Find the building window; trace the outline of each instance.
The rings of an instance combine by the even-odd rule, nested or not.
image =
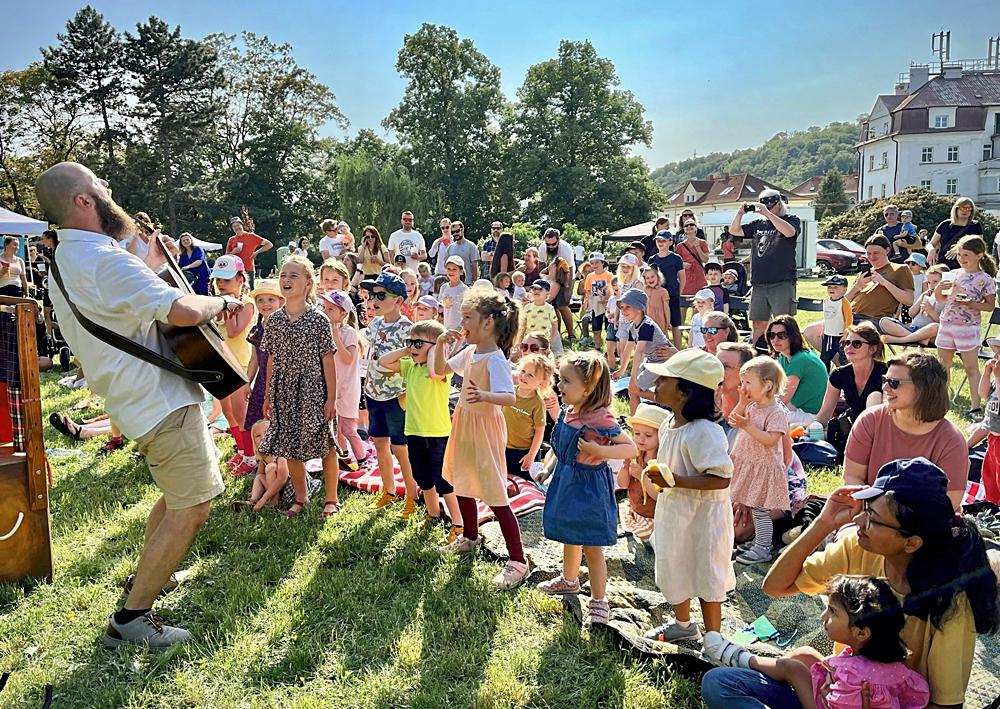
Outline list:
[[[882,183],[881,188],[881,196],[883,199],[886,195],[886,185]]]
[[[946,179],[946,188],[945,193],[949,195],[954,195],[958,194],[958,179],[954,178]]]
[[[889,124],[890,123],[887,122],[883,123],[883,127],[882,134],[885,135],[889,133]]]
[[[983,145],[983,155],[982,159],[985,161],[993,159],[993,147],[992,143]]]
[[[692,194],[690,194],[685,196],[685,203],[692,203],[696,201],[696,195]]]
[[[934,128],[947,128],[949,123],[949,119],[948,115],[936,115],[934,118]]]
[[[921,180],[920,183],[920,187],[928,190],[932,190],[932,184],[931,180]]]
[[[997,183],[997,192],[1000,193],[1000,178],[998,178]]]
[[[730,186],[728,187],[727,187],[719,193],[721,197],[722,196],[726,195],[733,191],[734,187]]]
[[[949,146],[947,150],[947,162],[959,162],[959,146]]]
[[[933,162],[933,147],[923,147],[921,153],[921,163],[929,163]]]
[[[755,193],[755,189],[751,186],[748,183],[745,187],[745,190],[750,193]]]
[[[875,157],[874,155],[870,155],[869,164],[869,170],[874,170],[875,168]]]
[[[870,201],[873,197],[873,187],[869,184],[868,191],[868,198]]]
[[[883,152],[881,158],[881,167],[884,168],[888,167],[888,154],[887,152]]]

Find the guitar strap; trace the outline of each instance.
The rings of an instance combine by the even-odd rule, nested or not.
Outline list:
[[[91,320],[83,315],[68,296],[54,255],[51,262],[51,274],[70,309],[83,328],[92,336],[110,346],[134,357],[172,373],[182,378],[202,385],[220,382],[223,377],[222,372],[186,368],[178,362],[127,338]]]

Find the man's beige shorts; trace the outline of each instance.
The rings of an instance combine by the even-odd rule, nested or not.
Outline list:
[[[144,456],[153,479],[163,495],[168,509],[184,509],[209,501],[224,491],[224,484],[219,470],[216,449],[203,414],[198,405],[190,405],[171,413],[149,432],[137,440],[138,451]]]

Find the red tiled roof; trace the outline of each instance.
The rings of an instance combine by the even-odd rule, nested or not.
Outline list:
[[[813,196],[818,190],[821,183],[825,175],[817,175],[809,178],[805,181],[791,190],[792,193],[801,196]],[[852,173],[843,176],[844,188],[845,192],[849,194],[857,192],[859,181],[859,175],[856,173]]]
[[[668,191],[668,194],[678,194],[675,198],[666,202],[666,206],[680,206],[703,205],[757,200],[760,192],[766,189],[776,189],[784,195],[792,197],[791,193],[749,173],[737,174],[702,180],[692,180],[676,189]],[[695,202],[685,202],[684,195],[688,185],[692,185],[701,196]]]

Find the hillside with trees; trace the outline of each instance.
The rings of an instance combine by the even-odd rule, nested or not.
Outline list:
[[[857,155],[853,145],[858,141],[860,118],[854,122],[835,122],[823,127],[811,127],[806,130],[778,133],[759,147],[729,152],[717,152],[664,165],[652,171],[652,178],[663,190],[671,190],[684,184],[690,179],[705,178],[712,174],[750,172],[757,176],[787,189],[794,187],[813,175],[824,174],[834,167],[844,174],[856,171]]]

